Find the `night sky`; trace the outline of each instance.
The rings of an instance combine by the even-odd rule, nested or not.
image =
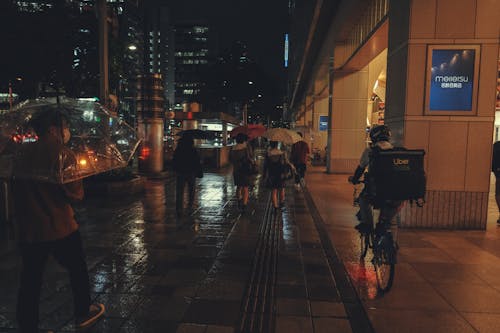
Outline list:
[[[284,35],[287,29],[288,0],[185,0],[181,1],[169,0],[162,0],[173,9],[173,14],[176,19],[205,19],[216,28],[219,41],[219,49],[223,50],[235,40],[241,40],[248,45],[249,56],[254,58],[256,62],[266,70],[271,77],[278,79],[283,76],[283,59]]]

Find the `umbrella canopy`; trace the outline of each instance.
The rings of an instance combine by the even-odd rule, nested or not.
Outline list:
[[[267,128],[264,126],[260,124],[250,124],[243,126],[239,126],[235,128],[230,132],[230,136],[234,138],[235,137],[239,134],[246,134],[250,141],[251,140],[257,137],[261,136],[266,132]]]
[[[176,134],[179,136],[183,136],[182,137],[186,136],[190,136],[194,139],[209,139],[214,137],[214,135],[213,133],[209,131],[205,131],[197,129],[191,129],[187,130],[183,130]]]
[[[269,129],[263,134],[263,138],[264,137],[271,141],[279,141],[285,144],[293,144],[297,142],[302,141],[303,139],[297,132],[284,128],[271,128],[273,129]]]
[[[57,104],[55,99],[41,99],[27,102],[15,109],[0,116],[0,177],[13,177],[33,179],[57,183],[65,183],[114,169],[126,166],[135,152],[140,142],[134,130],[124,122],[111,114],[101,105],[95,101],[61,98],[61,102]],[[38,137],[33,125],[41,113],[55,113],[60,112],[67,120],[71,134],[71,138],[63,150],[59,152],[57,160],[42,167],[32,164],[30,153]]]

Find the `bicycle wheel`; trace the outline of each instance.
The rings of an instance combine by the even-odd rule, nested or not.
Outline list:
[[[396,252],[392,238],[391,234],[390,233],[380,236],[383,238],[379,240],[377,244],[374,244],[374,248],[373,253],[374,253],[373,264],[375,268],[378,289],[383,292],[389,291],[392,286],[395,274]]]

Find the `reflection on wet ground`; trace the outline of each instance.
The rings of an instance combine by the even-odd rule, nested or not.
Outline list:
[[[295,189],[288,188],[286,206],[282,212],[269,212],[269,190],[260,187],[260,179],[256,179],[247,213],[243,215],[238,210],[230,169],[217,173],[207,173],[197,184],[195,204],[183,218],[177,218],[175,212],[175,179],[171,176],[158,180],[148,180],[143,195],[130,195],[124,193],[118,197],[89,197],[75,208],[85,245],[93,298],[107,306],[106,317],[88,332],[236,332],[242,324],[243,313],[250,317],[255,317],[253,311],[243,312],[243,302],[248,295],[257,251],[262,239],[268,237],[263,227],[272,216],[278,224],[277,242],[271,244],[270,250],[277,254],[275,274],[264,277],[274,294],[263,294],[270,306],[270,324],[276,332],[325,332],[336,326],[339,332],[350,332],[350,326],[318,236],[303,198]],[[46,269],[40,305],[41,328],[53,329],[57,332],[73,331],[71,293],[66,273],[51,260]],[[12,241],[5,241],[0,247],[0,332],[15,331],[15,307],[20,263]],[[270,274],[266,269],[262,274]]]
[[[376,332],[498,332],[500,323],[500,229],[496,224],[498,214],[494,200],[494,180],[491,185],[487,231],[420,230],[404,229],[398,231],[399,252],[394,284],[389,293],[377,293],[376,280],[369,254],[362,263],[359,259],[360,243],[358,234],[353,227],[357,222],[355,216],[357,208],[352,206],[353,186],[347,183],[347,175],[327,175],[319,168],[310,168],[307,176],[308,188],[323,219],[328,233],[357,293]]]

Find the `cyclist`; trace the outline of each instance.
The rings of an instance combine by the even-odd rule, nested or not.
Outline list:
[[[359,165],[355,171],[353,176],[349,176],[349,182],[356,184],[360,183],[360,178],[364,173],[366,168],[369,166],[372,153],[375,149],[385,150],[389,150],[394,148],[392,144],[389,142],[391,135],[389,127],[385,125],[377,125],[370,130],[369,134],[371,141],[371,145],[364,150],[361,156]],[[374,198],[370,194],[369,189],[366,184],[359,197],[359,202],[360,210],[357,216],[359,217],[360,223],[354,227],[359,231],[365,233],[369,232],[373,226],[373,216],[371,207],[374,205]],[[387,200],[380,204],[380,222],[384,224],[390,223],[402,202],[398,201]],[[383,232],[387,226],[377,224],[376,229],[377,233]]]

